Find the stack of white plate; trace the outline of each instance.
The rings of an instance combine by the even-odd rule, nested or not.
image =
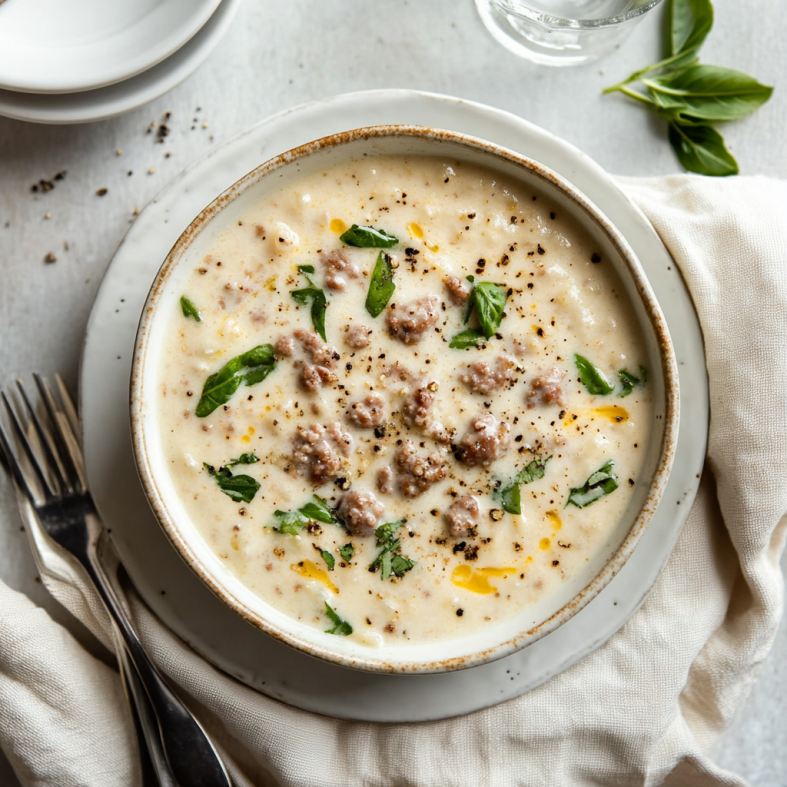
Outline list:
[[[0,115],[40,123],[79,123],[102,119],[126,112],[156,99],[184,80],[207,58],[229,26],[242,0],[53,0],[0,0]]]

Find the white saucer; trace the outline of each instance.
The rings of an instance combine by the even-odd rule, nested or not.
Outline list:
[[[88,328],[81,373],[81,399],[87,467],[91,488],[123,562],[144,599],[169,627],[210,661],[248,685],[292,705],[326,715],[367,721],[406,722],[440,719],[471,712],[519,696],[561,672],[605,642],[638,609],[672,551],[697,489],[705,452],[708,417],[708,393],[701,331],[688,293],[672,261],[649,222],[596,164],[569,144],[508,113],[453,98],[401,90],[347,94],[289,110],[266,121],[201,158],[165,188],[137,219],[112,260],[95,302]],[[633,556],[599,596],[563,626],[526,649],[498,661],[468,670],[420,676],[399,676],[349,670],[307,656],[265,635],[224,606],[183,563],[152,516],[136,475],[129,433],[128,384],[137,322],[156,271],[181,232],[207,203],[251,169],[273,156],[318,137],[362,126],[405,122],[449,129],[490,140],[536,159],[567,178],[599,206],[626,236],[642,262],[670,326],[679,367],[681,395],[680,435],[672,473],[659,508]]]
[[[135,0],[131,2],[107,2],[103,0],[15,0],[0,7],[0,88],[31,93],[65,93],[92,90],[131,78],[162,61],[180,48],[201,29],[219,5],[220,0]]]
[[[102,88],[82,92],[58,94],[26,93],[0,89],[0,115],[20,120],[52,124],[70,124],[101,120],[130,111],[152,101],[171,90],[195,71],[210,54],[228,29],[240,5],[243,0],[221,0],[215,12],[190,40],[163,61],[131,78]],[[6,4],[0,6],[1,13]]]

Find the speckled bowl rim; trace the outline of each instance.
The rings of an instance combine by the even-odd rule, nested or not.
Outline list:
[[[222,602],[251,624],[284,643],[310,655],[348,668],[387,673],[411,674],[443,672],[472,667],[504,657],[529,645],[553,631],[580,611],[602,591],[624,565],[644,533],[658,505],[667,482],[674,457],[679,425],[679,386],[677,365],[666,321],[637,258],[623,236],[598,208],[564,178],[534,160],[491,142],[449,130],[413,125],[390,124],[358,128],[320,138],[273,157],[248,173],[220,195],[197,216],[176,242],[157,273],[144,307],[137,332],[130,384],[131,430],[135,461],[145,495],[160,525],[183,560]],[[170,275],[196,238],[220,212],[248,189],[269,175],[301,159],[323,150],[357,142],[391,137],[408,137],[448,141],[492,156],[526,170],[550,186],[555,187],[591,218],[613,247],[628,270],[656,337],[663,376],[665,401],[663,432],[659,455],[645,501],[622,542],[599,573],[565,605],[545,620],[494,646],[482,648],[471,654],[429,661],[384,658],[385,648],[369,648],[370,657],[361,658],[338,652],[278,626],[234,596],[194,552],[180,530],[184,527],[192,528],[191,522],[177,523],[170,514],[151,469],[144,423],[145,362],[153,317]],[[409,646],[395,646],[397,656]]]

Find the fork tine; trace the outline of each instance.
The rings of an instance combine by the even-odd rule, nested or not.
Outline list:
[[[77,411],[73,401],[63,380],[59,373],[55,373],[55,381],[63,408],[74,436],[81,448],[82,441],[81,438],[81,429]]]
[[[39,418],[32,405],[21,380],[17,379],[16,382],[18,390],[27,412],[29,421],[34,427],[45,455],[45,460],[61,489],[70,491],[70,485],[64,473],[61,461],[53,449],[51,433],[44,429]]]
[[[40,465],[14,409],[8,399],[5,392],[0,392],[4,404],[7,411],[18,441],[21,445],[34,471],[38,478],[45,495],[48,498],[55,495]],[[12,467],[15,468],[20,475],[22,472],[11,449],[10,442],[6,433],[3,434],[4,450],[6,451],[8,460]],[[31,499],[35,499],[30,492],[29,484],[25,483],[25,491]]]
[[[25,494],[34,505],[36,500],[18,463],[11,449],[10,442],[2,423],[0,423],[0,456],[15,483]]]
[[[33,378],[52,426],[53,436],[58,454],[62,461],[69,480],[73,482],[70,486],[75,487],[79,485],[80,479],[79,472],[72,456],[67,440],[64,436],[61,420],[57,416],[58,409],[47,381],[38,374],[33,372]]]

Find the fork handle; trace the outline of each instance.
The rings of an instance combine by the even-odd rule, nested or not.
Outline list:
[[[180,787],[231,787],[231,782],[219,756],[201,725],[164,681],[140,643],[98,558],[97,549],[98,538],[91,538],[86,549],[73,552],[88,573],[119,631],[147,694],[157,719],[163,748],[172,773]],[[101,526],[94,515],[88,515],[90,529],[100,533]]]

